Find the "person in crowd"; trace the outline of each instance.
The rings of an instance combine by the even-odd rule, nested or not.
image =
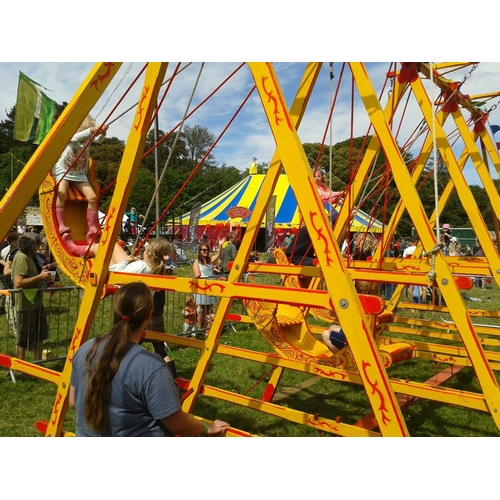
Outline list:
[[[473,246],[472,249],[472,255],[475,256],[476,256],[476,253],[480,250],[482,250],[480,243],[477,239],[476,242]],[[485,255],[480,255],[483,256]]]
[[[475,246],[475,250],[473,256],[478,257],[484,257],[484,251],[482,248],[481,244],[478,239]],[[475,281],[476,286],[480,287],[482,290],[486,290],[486,278],[484,277],[477,277]]]
[[[185,300],[185,306],[182,313],[184,319],[183,330],[183,335],[191,332],[192,337],[196,335],[196,322],[197,318],[196,311],[196,303],[194,297],[188,296]]]
[[[76,435],[97,437],[140,436],[220,436],[230,428],[229,424],[218,419],[209,425],[182,411],[178,390],[171,372],[164,360],[156,354],[144,350],[139,344],[142,333],[149,321],[154,309],[153,300],[149,289],[144,283],[136,282],[127,284],[120,288],[113,297],[113,327],[110,331],[86,342],[78,349],[73,360],[73,369],[70,382],[69,407],[76,409]]]
[[[201,243],[199,246],[197,258],[193,264],[193,274],[196,279],[203,278],[212,278],[214,275],[214,263],[221,257],[222,245],[224,241],[223,239],[219,241],[217,252],[211,256],[209,254],[209,246]],[[212,307],[216,302],[216,297],[203,294],[195,294],[195,298],[197,309],[197,326],[199,331],[206,327],[206,319],[211,316]]]
[[[57,184],[56,217],[60,234],[69,251],[75,255],[81,256],[85,254],[86,246],[76,244],[71,237],[71,229],[65,225],[64,218],[65,205],[70,184],[72,184],[84,195],[88,202],[87,215],[87,232],[86,239],[88,245],[92,244],[100,230],[100,225],[98,215],[97,196],[88,180],[89,149],[88,144],[90,140],[95,143],[102,143],[108,129],[107,125],[96,126],[95,121],[88,115],[70,141],[52,170],[52,174]]]
[[[420,240],[417,235],[413,235],[410,240],[410,244],[405,249],[403,252],[403,258],[410,258],[415,251]],[[408,300],[409,298],[414,304],[415,302],[414,298],[419,297],[421,291],[419,286],[409,285],[407,290],[408,296]],[[417,289],[415,292],[415,287]]]
[[[354,248],[351,257],[354,260],[361,260],[363,261],[370,260],[374,253],[379,242],[373,234],[369,232],[358,232],[353,240]],[[355,280],[355,286],[358,292],[359,293],[371,295],[379,295],[380,291],[380,287],[378,282],[361,280]]]
[[[450,243],[448,247],[449,256],[461,256],[461,245],[459,241],[456,237],[452,237]]]
[[[292,238],[290,232],[287,232],[284,239],[283,238],[282,246],[281,246],[284,251],[286,251],[292,242]]]
[[[154,308],[150,319],[145,329],[160,333],[166,333],[165,327],[164,312],[166,300],[166,294],[165,290],[157,290],[153,292],[153,300]],[[173,361],[167,352],[166,347],[167,346],[165,342],[152,340],[151,342],[155,353],[159,354],[169,366],[175,379],[177,375],[174,359]]]
[[[4,240],[0,245],[0,290],[10,289],[7,285],[8,281],[9,281],[4,274],[7,258],[11,248],[12,242],[18,240],[19,234],[16,228],[12,228],[6,236]],[[5,314],[6,310],[5,306],[6,302],[6,296],[0,293],[0,315]]]
[[[138,274],[147,274],[164,275],[168,273],[168,263],[171,258],[172,252],[172,246],[165,238],[156,238],[147,242],[142,253],[142,259],[128,255],[124,248],[118,244],[115,247],[110,265],[110,271]],[[165,290],[158,290],[153,293],[154,307],[153,313],[146,329],[161,333],[165,333],[164,311],[166,300]],[[154,351],[162,357],[167,363],[171,363],[172,368],[175,374],[175,364],[166,351],[165,343],[161,341],[152,341]]]
[[[19,238],[12,240],[8,253],[5,258],[4,275],[4,280],[6,289],[13,289],[14,287],[11,274],[12,268],[12,262],[16,253],[18,252],[19,246]],[[17,327],[17,314],[15,308],[15,294],[8,294],[5,299],[5,308],[8,318],[8,320],[12,327],[13,332],[17,335],[18,328]]]
[[[321,199],[325,205],[327,204],[334,205],[338,203],[343,196],[343,192],[335,192],[330,189],[326,184],[326,173],[322,168],[317,168],[314,173],[315,182]]]
[[[10,246],[9,251],[4,261],[5,262],[3,275],[4,274],[5,285],[8,290],[13,288],[12,276],[11,272],[12,262],[16,253],[19,249],[19,239],[17,239],[12,241]]]
[[[141,258],[136,257],[128,254],[122,246],[118,244],[115,245],[110,263],[109,270],[112,271],[139,274],[152,274],[165,275],[167,270],[166,267],[173,254],[172,244],[163,238],[156,238],[151,240],[144,245],[144,250]],[[91,246],[91,252],[95,255],[98,247],[96,243]]]
[[[397,239],[393,241],[392,248],[392,255],[390,256],[397,258],[401,257],[401,247],[400,243]]]
[[[172,253],[172,246],[165,238],[155,238],[145,243],[141,253],[142,258],[129,255],[125,250],[123,246],[118,243],[115,246],[111,260],[109,270],[123,273],[140,274],[156,274],[161,276],[168,274]],[[164,318],[165,300],[165,290],[158,290],[153,293],[153,300],[154,306],[153,313],[146,329],[161,333],[165,333],[165,322]],[[172,368],[175,374],[175,364],[168,354],[164,342],[157,340],[151,340],[155,353],[159,354],[167,363],[171,363]],[[91,246],[94,255],[97,250],[97,243]]]
[[[342,329],[339,325],[331,325],[328,329],[324,330],[322,334],[322,339],[325,344],[330,350],[334,354],[338,353],[342,349],[347,345],[346,337]]]
[[[292,243],[285,252],[286,255],[290,263],[297,265],[310,266],[314,264],[315,257],[315,252],[309,234],[305,225],[299,229]],[[333,227],[338,217],[338,212],[334,211],[331,214],[331,223]],[[351,212],[350,218],[352,219],[355,215],[357,209],[355,206]]]
[[[48,325],[43,303],[43,298],[40,290],[46,281],[50,281],[51,277],[50,271],[38,267],[34,260],[38,245],[35,239],[26,234],[19,237],[19,250],[13,258],[11,272],[14,288],[21,289],[23,293],[18,294],[15,300],[17,330],[16,349],[16,354],[19,359],[24,360],[28,349],[33,349],[35,361],[42,359],[43,341],[48,338]]]
[[[228,264],[236,259],[237,249],[235,243],[235,234],[232,232],[228,232],[226,235],[226,241],[222,245],[221,258],[221,272],[225,274],[229,274]]]
[[[255,250],[254,250],[250,252],[248,260],[249,263],[261,263],[262,261],[260,258],[259,253]]]
[[[452,235],[451,234],[451,229],[450,224],[446,223],[444,223],[442,227],[440,239],[441,243],[444,245],[443,250],[444,255],[449,255],[449,246],[451,242]]]

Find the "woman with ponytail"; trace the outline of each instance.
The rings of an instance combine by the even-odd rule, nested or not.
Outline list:
[[[113,298],[114,325],[111,331],[83,344],[74,356],[69,397],[69,407],[76,409],[76,436],[195,436],[200,435],[209,436],[222,435],[230,426],[219,419],[208,425],[181,410],[178,390],[167,364],[157,355],[146,351],[139,344],[142,333],[153,312],[153,301],[151,292],[145,284],[139,282],[126,284],[118,290]]]

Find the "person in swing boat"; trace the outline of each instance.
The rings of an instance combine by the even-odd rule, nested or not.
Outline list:
[[[331,205],[337,204],[343,196],[343,192],[335,192],[330,189],[326,184],[326,173],[322,168],[317,168],[314,174],[315,183],[322,202],[326,205],[327,203]]]
[[[88,227],[86,237],[87,245],[92,244],[100,230],[100,226],[98,217],[97,196],[88,180],[89,148],[90,142],[99,144],[103,142],[108,129],[107,125],[96,126],[95,121],[88,115],[66,147],[52,170],[52,175],[57,183],[56,216],[59,232],[65,245],[72,254],[78,256],[84,256],[87,246],[76,244],[71,237],[71,228],[65,225],[65,205],[70,184],[75,186],[85,197],[88,203],[87,212],[87,223]]]

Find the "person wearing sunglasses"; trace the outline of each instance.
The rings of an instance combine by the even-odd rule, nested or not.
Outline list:
[[[193,264],[193,274],[196,279],[203,278],[213,278],[214,274],[214,263],[220,259],[222,247],[224,239],[220,239],[217,250],[215,254],[210,257],[210,250],[207,244],[203,243],[203,242],[199,245],[197,258]],[[202,330],[208,326],[206,323],[211,314],[212,307],[216,302],[217,300],[215,296],[200,294],[195,294],[197,317],[197,324],[198,330]]]

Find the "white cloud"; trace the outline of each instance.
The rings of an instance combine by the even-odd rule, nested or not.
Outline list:
[[[333,64],[335,77],[331,89],[328,64],[324,64],[304,116],[299,132],[302,142],[320,142],[325,135],[325,142],[329,144],[328,119],[328,108],[340,81],[341,85],[332,119],[333,144],[349,138],[352,123],[354,136],[365,135],[369,125],[367,113],[358,95],[354,101],[354,113],[351,117],[351,78],[349,68],[345,68],[341,83],[342,62]],[[0,64],[0,120],[5,119],[5,110],[10,110],[16,101],[18,74],[22,71],[48,89],[47,95],[60,103],[70,101],[95,63],[87,62],[53,62],[47,63],[9,62]],[[253,155],[260,161],[270,161],[275,149],[275,144],[257,92],[255,91],[221,139],[214,153],[220,164],[225,163],[241,169],[247,168]],[[218,137],[230,121],[255,83],[246,64],[185,123],[203,125]],[[168,131],[181,120],[185,113],[201,63],[192,63],[178,75],[170,87],[159,116],[161,130]],[[467,77],[461,91],[469,94],[497,91],[500,73],[500,63],[482,63],[473,71],[469,67],[446,76],[452,80],[461,82]],[[104,120],[122,96],[144,63],[124,63],[119,72],[91,113],[100,120]],[[235,62],[205,63],[190,109],[191,111],[231,74],[240,64]],[[288,106],[292,103],[306,63],[294,63],[276,62],[274,66]],[[400,128],[397,140],[402,146],[419,125],[422,115],[415,102],[411,101],[403,119],[401,111],[396,114],[394,129]],[[390,85],[381,92],[390,63],[368,63],[366,67],[376,93],[380,93],[383,106],[388,98]],[[112,124],[108,134],[126,140],[129,132],[134,111],[132,110]],[[139,100],[140,82],[129,93],[110,117],[111,122]],[[464,172],[470,183],[479,183],[473,167],[468,166]],[[500,123],[500,110],[495,109],[490,116],[490,123]],[[171,76],[177,63],[169,63],[167,77]],[[500,102],[500,98],[490,101],[491,105]],[[414,146],[412,153],[417,154],[419,149]],[[181,69],[187,63],[180,63]],[[160,93],[160,99],[167,86]]]

